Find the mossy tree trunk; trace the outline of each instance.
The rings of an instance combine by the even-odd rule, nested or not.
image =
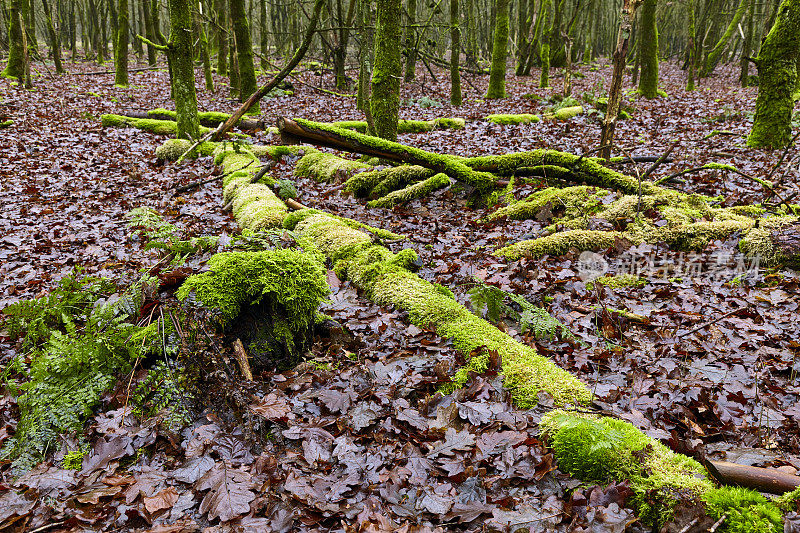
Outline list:
[[[370,107],[376,135],[382,138],[393,141],[397,139],[397,127],[399,107],[399,91],[402,72],[400,41],[401,37],[400,19],[401,9],[401,0],[377,0],[377,13],[374,49],[375,49],[372,77]]]
[[[759,87],[752,130],[746,144],[752,147],[764,147],[781,148],[787,146],[791,138],[791,121],[794,105],[793,94],[796,88],[798,75],[797,64],[800,53],[800,0],[784,0],[779,7],[775,23],[764,41],[756,61],[759,77]]]
[[[2,73],[3,76],[16,79],[21,82],[25,82],[28,62],[28,52],[23,20],[22,21],[23,0],[11,0],[9,11],[8,31],[9,37],[9,55],[6,67]]]
[[[541,88],[549,87],[550,51],[550,40],[552,28],[552,19],[554,10],[552,4],[553,0],[542,0],[543,4],[544,29],[541,37],[540,46],[540,60],[541,64],[540,83]]]
[[[701,77],[707,77],[717,65],[731,38],[736,31],[740,23],[750,4],[750,0],[741,0],[733,18],[723,34],[709,53],[703,66],[701,73]]]
[[[193,56],[192,20],[190,0],[169,0],[170,20],[170,38],[168,48],[168,53],[171,57],[171,82],[173,97],[175,101],[177,118],[177,137],[199,139],[199,124],[197,110]]]
[[[119,0],[117,12],[117,29],[115,55],[115,85],[123,87],[128,87],[128,55],[129,33],[129,13],[128,0]]]
[[[258,88],[255,73],[250,29],[245,8],[244,0],[230,0],[229,6],[233,30],[236,40],[237,58],[239,74],[239,88],[238,97],[240,102],[246,101]],[[255,114],[260,112],[259,105],[255,103],[248,112]]]
[[[55,68],[57,74],[63,74],[64,70],[62,62],[61,53],[60,40],[55,30],[52,18],[52,13],[49,4],[47,0],[42,0],[43,4],[44,13],[46,20],[47,29]]]
[[[658,33],[656,17],[657,0],[644,0],[640,16],[641,26],[639,40],[639,56],[641,63],[641,74],[638,89],[639,93],[646,98],[655,98],[658,94]]]
[[[416,45],[417,41],[416,36],[416,32],[414,25],[416,22],[417,0],[407,0],[406,5],[407,19],[407,23],[404,31],[405,35],[404,42],[406,58],[404,82],[411,83],[415,78],[417,54]]]
[[[147,39],[153,42],[156,42],[156,38],[153,26],[153,21],[151,11],[151,6],[149,1],[143,1],[143,14],[145,29],[145,35]],[[147,44],[147,55],[148,65],[152,67],[156,65],[157,61],[157,51],[155,47],[150,44]]]
[[[534,0],[519,0],[517,15],[518,17],[517,21],[518,25],[517,30],[517,49],[516,68],[515,72],[518,77],[524,74],[525,66],[530,51],[532,22],[531,18],[534,6]]]
[[[506,98],[505,84],[506,70],[506,65],[508,50],[509,24],[509,0],[495,0],[496,14],[493,43],[489,84],[486,96],[486,98]]]
[[[357,98],[356,104],[358,109],[364,113],[368,126],[369,132],[374,133],[374,124],[372,120],[370,106],[370,81],[372,73],[372,51],[374,47],[374,36],[372,24],[372,4],[371,0],[359,0],[358,7],[358,12],[359,34],[361,42],[361,46],[359,52],[359,68]]]
[[[209,45],[206,33],[203,26],[200,14],[201,2],[196,2],[193,19],[194,21],[195,33],[198,37],[198,46],[203,66],[205,86],[208,91],[214,92],[214,86],[209,49]]]
[[[461,82],[460,77],[459,65],[461,49],[460,34],[459,0],[450,0],[451,47],[450,69],[451,85],[451,104],[454,106],[460,106],[462,102]]]

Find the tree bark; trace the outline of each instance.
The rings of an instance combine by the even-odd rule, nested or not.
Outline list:
[[[172,91],[176,106],[177,122],[177,137],[188,137],[194,139],[199,138],[199,125],[198,121],[193,57],[192,22],[189,0],[169,0],[170,16],[170,33],[168,53],[171,57],[172,72],[171,73]]]
[[[55,30],[52,18],[52,14],[47,0],[42,0],[45,18],[53,57],[55,69],[57,74],[63,74],[64,70],[62,62],[61,53],[60,40]]]
[[[639,41],[639,56],[641,63],[641,75],[638,88],[639,93],[646,98],[655,98],[658,94],[658,72],[659,68],[658,53],[658,31],[656,17],[657,0],[644,0],[640,17],[641,25]]]
[[[791,138],[791,122],[794,105],[793,94],[796,88],[798,75],[797,64],[800,53],[800,0],[783,0],[779,8],[775,23],[765,40],[756,60],[759,76],[759,86],[753,127],[747,141],[748,146],[757,148],[762,147],[782,148],[787,146]]]
[[[393,141],[397,139],[397,127],[399,108],[399,93],[402,71],[400,43],[401,35],[400,21],[401,5],[400,0],[377,0],[377,15],[375,37],[375,51],[371,87],[370,107],[376,135],[382,138]]]
[[[128,87],[128,55],[129,33],[129,11],[128,0],[119,0],[117,15],[117,29],[115,55],[115,85],[123,87]]]
[[[238,97],[240,102],[244,102],[257,91],[257,84],[253,59],[252,43],[250,33],[250,29],[245,9],[244,0],[230,0],[229,4],[232,26],[236,42],[238,68],[239,72],[239,86]],[[257,101],[248,110],[253,113],[259,113]]]
[[[450,0],[451,47],[450,69],[451,85],[451,105],[459,107],[462,103],[462,97],[459,65],[461,49],[460,34],[459,0]]]
[[[489,83],[486,98],[506,98],[505,84],[506,70],[506,65],[508,50],[509,22],[509,0],[496,0],[496,17],[493,42],[491,66]]]
[[[28,53],[27,42],[22,17],[23,5],[22,7],[23,0],[11,0],[9,11],[9,55],[6,67],[2,72],[2,76],[16,79],[24,83],[28,67]]]

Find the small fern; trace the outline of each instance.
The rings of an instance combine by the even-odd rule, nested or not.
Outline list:
[[[193,237],[187,240],[181,239],[181,230],[176,226],[167,222],[156,211],[149,207],[139,207],[127,212],[128,226],[137,230],[146,241],[144,248],[146,250],[157,249],[173,255],[170,266],[175,266],[183,263],[189,256],[216,248],[219,241],[218,237],[210,236]]]
[[[543,340],[553,340],[559,335],[564,338],[575,338],[568,328],[544,309],[533,304],[521,296],[510,293],[488,284],[476,278],[476,284],[468,293],[474,311],[479,315],[484,315],[490,322],[498,322],[503,315],[509,317],[519,324],[521,333],[531,332],[535,338]],[[510,301],[514,305],[505,304],[506,300]]]
[[[53,447],[60,434],[79,432],[99,401],[101,394],[113,386],[119,376],[130,371],[134,360],[150,347],[152,327],[144,328],[131,323],[131,319],[137,318],[146,292],[153,281],[146,277],[133,285],[118,298],[103,298],[104,292],[115,286],[109,281],[96,278],[78,278],[72,275],[48,296],[12,305],[4,311],[12,319],[14,336],[24,338],[23,345],[29,348],[26,358],[18,357],[7,371],[15,371],[20,382],[6,378],[6,386],[16,397],[21,416],[14,437],[0,450],[0,457],[12,460],[12,469],[17,474],[25,472],[40,462]],[[51,304],[61,311],[55,318]]]
[[[139,408],[141,413],[146,416],[163,416],[162,423],[169,431],[178,431],[191,421],[189,409],[186,402],[186,390],[188,386],[188,380],[184,372],[178,368],[174,369],[164,360],[160,360],[150,368],[145,379],[141,381],[135,390],[132,399]]]

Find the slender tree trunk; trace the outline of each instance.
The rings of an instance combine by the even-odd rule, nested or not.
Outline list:
[[[23,20],[22,21],[23,0],[11,0],[9,11],[9,57],[5,68],[1,74],[4,77],[14,78],[23,83],[25,80],[28,61],[28,52]]]
[[[142,2],[143,8],[143,14],[145,29],[145,35],[147,39],[155,43],[156,39],[153,29],[153,21],[152,19],[150,2],[146,0]],[[157,51],[155,47],[148,44],[147,49],[148,65],[154,67],[157,62]]]
[[[228,69],[227,61],[229,52],[228,49],[228,36],[225,29],[229,27],[227,23],[226,10],[226,0],[214,0],[215,31],[215,35],[217,46],[217,73],[221,76],[226,76]]]
[[[377,0],[377,10],[375,40],[375,56],[373,68],[370,106],[375,128],[375,132],[379,137],[393,141],[397,139],[397,127],[399,107],[399,97],[400,81],[402,73],[401,50],[399,44],[401,37],[401,0]]]
[[[486,96],[486,98],[506,98],[506,93],[505,87],[506,67],[508,48],[509,26],[509,0],[496,0],[496,15],[493,44],[489,84]]]
[[[601,132],[601,144],[600,157],[609,159],[614,140],[615,127],[620,107],[622,95],[622,86],[631,30],[638,2],[634,0],[624,0],[616,48],[613,54],[613,69],[606,111]]]
[[[230,94],[233,97],[238,97],[240,89],[240,81],[236,41],[230,20],[228,16],[228,43],[227,47],[228,53],[228,71]]]
[[[688,42],[687,46],[689,55],[688,60],[687,80],[686,91],[693,91],[695,88],[696,66],[696,56],[697,52],[696,41],[695,12],[695,0],[688,0],[689,29],[688,32]]]
[[[115,85],[124,87],[128,87],[128,47],[129,25],[129,17],[128,0],[118,0],[117,29],[115,64]]]
[[[177,120],[177,137],[199,138],[199,120],[198,122],[193,57],[192,20],[190,0],[169,0],[170,22],[169,53],[171,57],[172,70],[171,77],[172,92],[175,100]]]
[[[460,106],[462,102],[461,82],[460,77],[459,65],[461,49],[460,36],[460,27],[459,0],[450,0],[451,47],[450,67],[451,87],[451,104],[454,106]]]
[[[750,0],[740,0],[740,4],[735,13],[733,18],[727,28],[714,47],[709,53],[703,66],[701,73],[701,77],[708,77],[711,73],[718,63],[722,54],[726,49],[731,37],[737,30],[739,24],[750,4]]]
[[[656,14],[657,0],[643,0],[640,19],[641,23],[639,43],[639,52],[641,63],[641,75],[638,90],[640,94],[646,98],[655,98],[658,94],[658,32],[656,20]]]
[[[374,134],[369,103],[370,97],[370,81],[372,74],[372,51],[374,47],[374,37],[373,39],[371,0],[359,0],[358,10],[359,28],[361,44],[359,51],[359,72],[357,98],[357,108],[365,113],[371,132]]]
[[[406,5],[407,16],[404,39],[406,56],[405,75],[404,80],[408,83],[413,82],[415,76],[417,53],[416,45],[417,41],[416,35],[417,31],[413,26],[416,22],[417,0],[407,0]]]
[[[209,50],[209,44],[200,15],[200,11],[202,4],[199,0],[195,7],[197,8],[194,12],[194,31],[199,39],[198,45],[200,49],[201,60],[203,65],[205,86],[208,91],[214,92],[214,85]]]
[[[749,84],[749,69],[750,61],[749,59],[752,52],[753,44],[754,22],[754,6],[755,2],[752,0],[748,0],[748,11],[746,15],[747,19],[747,28],[745,33],[745,37],[742,48],[740,63],[740,73],[739,80],[742,87],[747,87]]]
[[[268,21],[267,16],[267,0],[259,0],[260,16],[260,30],[259,34],[260,40],[260,52],[261,54],[260,63],[262,70],[266,70],[270,67],[267,62],[267,58],[269,55],[269,51],[267,25]]]
[[[237,58],[239,77],[239,90],[238,95],[239,101],[243,102],[258,89],[256,80],[249,24],[245,10],[244,0],[230,0],[229,5],[233,31],[236,40]],[[250,108],[251,115],[260,113],[259,105],[256,104]]]
[[[550,46],[552,27],[552,20],[554,8],[552,5],[553,0],[543,0],[543,4],[546,15],[544,25],[544,29],[541,37],[540,52],[541,70],[539,87],[544,88],[549,87],[549,80],[550,58],[551,57]]]
[[[798,61],[800,54],[800,0],[783,0],[776,16],[775,23],[764,41],[756,61],[759,78],[759,87],[752,130],[746,143],[752,147],[763,147],[782,148],[787,146],[791,139],[791,121],[794,104],[793,94],[797,87]]]
[[[52,14],[47,0],[42,0],[49,38],[51,45],[51,49],[55,67],[56,73],[60,74],[64,73],[64,69],[62,63],[60,44],[60,40],[55,30],[52,18]]]

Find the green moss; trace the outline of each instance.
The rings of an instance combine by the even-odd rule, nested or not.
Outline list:
[[[578,105],[579,106],[565,107],[561,108],[557,110],[553,113],[552,117],[558,120],[567,120],[581,114],[583,114],[584,110],[582,106]]]
[[[405,134],[422,133],[432,131],[436,129],[463,129],[465,126],[465,120],[460,118],[453,118],[444,117],[426,121],[422,120],[410,120],[402,119],[397,122],[397,134]],[[339,128],[351,130],[361,133],[367,133],[367,122],[363,121],[340,121],[332,123],[332,125]]]
[[[312,323],[316,310],[329,293],[324,267],[304,253],[291,249],[279,249],[274,251],[252,252],[227,252],[214,255],[208,262],[209,271],[189,277],[177,292],[178,299],[185,300],[192,294],[207,307],[217,312],[223,325],[229,324],[239,315],[243,307],[256,303],[269,294],[286,310],[286,316],[293,328],[307,327]]]
[[[157,159],[167,161],[175,161],[189,149],[194,143],[184,139],[169,139],[156,149],[155,155]],[[208,156],[213,154],[217,147],[218,143],[206,141],[202,143],[190,154],[186,157]]]
[[[2,129],[10,127],[13,123],[14,121],[10,119],[5,121],[0,122],[0,129]]]
[[[259,158],[263,157],[267,157],[275,161],[278,161],[286,156],[293,155],[302,155],[317,151],[317,150],[308,146],[298,145],[252,145],[251,149],[254,155]]]
[[[299,221],[295,227],[296,231],[309,237],[316,245],[319,250],[334,261],[354,254],[372,243],[372,237],[354,228],[350,227],[334,218],[323,214],[313,214]]]
[[[560,469],[582,480],[593,483],[630,481],[634,496],[634,503],[643,522],[657,528],[671,518],[674,506],[680,500],[695,501],[713,488],[711,482],[705,478],[706,472],[700,464],[685,456],[675,453],[659,442],[647,436],[628,422],[606,417],[556,410],[543,415],[539,430],[552,447]]]
[[[399,190],[391,192],[376,200],[368,202],[368,206],[372,208],[380,207],[385,208],[389,208],[407,203],[415,199],[422,198],[436,190],[444,188],[450,185],[450,178],[444,174],[439,173],[432,177]]]
[[[498,124],[507,125],[528,124],[538,122],[542,119],[537,115],[531,114],[494,114],[486,116],[485,120]]]
[[[348,179],[345,185],[345,190],[353,193],[358,197],[365,197],[371,194],[380,196],[403,187],[410,183],[431,177],[435,172],[427,168],[415,165],[403,165],[379,170],[357,173]]]
[[[457,118],[441,117],[433,120],[435,129],[452,129],[457,130],[464,129],[466,121],[461,118]]]
[[[724,527],[721,531],[728,533],[781,533],[783,529],[783,523],[780,509],[756,491],[738,487],[721,487],[707,491],[702,498],[706,505],[706,513],[713,518],[718,519],[725,515]]]
[[[362,169],[369,168],[369,166],[361,162],[344,159],[329,153],[319,152],[312,152],[305,155],[297,162],[294,172],[295,176],[311,178],[319,182],[328,182],[342,180],[350,177],[357,171]]]
[[[286,206],[273,192],[270,187],[263,184],[248,184],[237,188],[233,198],[233,213],[240,227],[256,231],[276,227],[281,227],[287,212]]]
[[[583,186],[576,186],[563,188],[550,187],[537,191],[524,200],[499,209],[490,215],[487,219],[492,220],[504,217],[515,220],[535,218],[543,208],[548,207],[553,211],[562,210],[571,211],[577,209],[587,213],[591,212],[596,202],[594,195],[597,189],[593,187]],[[603,191],[604,195],[608,193]]]
[[[64,469],[80,470],[82,467],[82,460],[85,454],[85,452],[78,450],[71,450],[67,452],[62,460],[62,465]]]
[[[492,254],[510,260],[517,260],[523,257],[539,258],[545,255],[563,255],[573,248],[579,251],[591,250],[598,251],[612,246],[617,238],[623,235],[619,232],[612,231],[582,230],[571,230],[530,240],[521,241],[512,245],[501,248]]]
[[[643,287],[647,284],[647,280],[639,276],[628,274],[619,274],[612,276],[605,276],[594,279],[593,281],[586,284],[588,290],[592,290],[595,282],[611,288],[617,288],[632,287],[639,288]]]
[[[782,511],[787,513],[800,510],[800,485],[799,487],[790,492],[788,492],[775,499],[774,502]]]
[[[177,135],[178,129],[178,123],[170,120],[140,119],[111,114],[103,114],[101,117],[101,123],[103,127],[132,127],[160,135]],[[204,134],[211,130],[202,126],[199,133]]]

